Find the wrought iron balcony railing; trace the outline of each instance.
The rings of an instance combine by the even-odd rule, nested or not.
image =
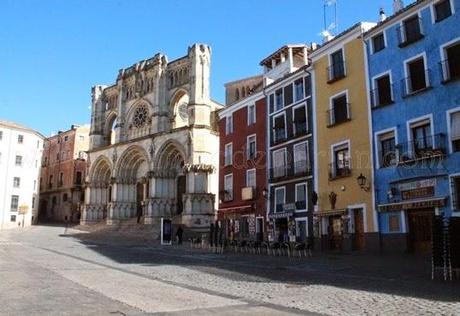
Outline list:
[[[419,76],[407,77],[401,80],[402,96],[405,97],[421,92],[431,87],[431,71],[430,69],[426,69],[423,73],[423,77],[422,75]]]
[[[311,175],[311,168],[309,164],[308,160],[304,160],[300,161],[297,161],[293,164],[279,167],[275,167],[271,168],[269,173],[271,182],[280,180],[284,180],[297,177],[301,177]]]
[[[397,33],[399,43],[399,47],[404,47],[409,45],[423,38],[424,36],[422,29],[422,19],[416,18],[409,21],[403,22],[402,26],[397,27],[396,31]]]
[[[460,79],[460,57],[453,59],[447,59],[439,63],[441,72],[441,75],[443,79],[443,83],[444,83],[455,80]]]
[[[329,164],[329,180],[333,180],[345,177],[351,176],[351,170],[350,161],[345,161],[343,166],[337,166],[337,165],[333,163]]]
[[[328,83],[332,83],[345,77],[346,77],[345,62],[337,62],[328,67],[327,66],[328,79]]]
[[[338,124],[346,122],[350,120],[351,120],[351,105],[350,103],[346,103],[346,109],[333,108],[327,111],[327,127],[331,127]]]
[[[370,93],[371,99],[371,104],[372,108],[375,108],[387,105],[394,103],[393,94],[394,89],[393,88],[393,84],[391,84],[385,89],[379,89],[377,88],[373,90],[372,89]]]
[[[399,163],[402,164],[418,160],[426,159],[430,159],[441,158],[445,156],[446,152],[446,138],[444,134],[441,133],[423,138],[419,138],[415,140],[405,143],[401,143],[397,145],[397,155],[399,159]]]

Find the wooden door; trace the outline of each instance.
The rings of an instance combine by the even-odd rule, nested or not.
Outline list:
[[[431,253],[432,229],[432,223],[434,214],[433,210],[416,210],[409,212],[408,216],[409,226],[409,241],[410,243],[409,248],[412,252],[420,254],[427,254]]]
[[[357,209],[355,210],[354,211],[354,232],[353,249],[356,250],[362,250],[364,247],[364,227],[363,214],[363,210],[361,209]]]

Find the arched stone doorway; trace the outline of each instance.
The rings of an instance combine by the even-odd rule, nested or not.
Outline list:
[[[135,217],[140,213],[144,214],[146,205],[148,198],[148,190],[147,176],[149,169],[149,163],[148,156],[144,149],[138,146],[132,146],[124,151],[118,162],[116,170],[116,177],[112,188],[113,201],[110,206],[107,224],[114,224],[120,220]]]
[[[97,221],[103,219],[107,216],[108,207],[111,201],[111,181],[112,169],[111,164],[108,158],[102,156],[96,160],[90,171],[89,178],[90,181],[86,189],[86,200],[81,219],[82,223]]]

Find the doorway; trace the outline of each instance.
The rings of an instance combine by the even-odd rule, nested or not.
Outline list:
[[[360,250],[364,249],[364,226],[363,213],[363,209],[355,209],[354,211],[353,209],[354,215],[354,225],[353,246],[353,250]]]
[[[185,194],[186,190],[186,176],[182,175],[177,178],[177,214],[181,214],[183,211],[183,195]]]
[[[142,216],[143,215],[142,202],[144,198],[143,185],[140,181],[136,185],[136,215],[138,219],[138,224],[140,221],[140,219]]]
[[[256,220],[256,240],[259,241],[263,241],[263,227],[264,221],[263,217],[257,217]]]
[[[432,230],[432,226],[434,214],[434,209],[420,209],[418,210],[413,210],[408,212],[409,244],[409,250],[414,253],[426,255],[431,253]]]

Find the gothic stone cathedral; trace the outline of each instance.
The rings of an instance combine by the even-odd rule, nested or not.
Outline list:
[[[210,99],[210,47],[203,44],[196,44],[189,48],[186,56],[170,62],[165,55],[157,54],[152,58],[137,63],[129,68],[120,70],[115,84],[108,86],[98,85],[92,88],[92,110],[86,193],[81,224],[105,220],[110,225],[118,223],[122,220],[134,217],[142,210],[144,224],[158,224],[161,217],[173,219],[173,223],[180,224],[193,231],[205,231],[214,217],[218,187],[218,159],[219,141],[214,116],[222,106]]]

